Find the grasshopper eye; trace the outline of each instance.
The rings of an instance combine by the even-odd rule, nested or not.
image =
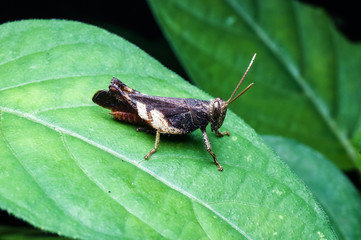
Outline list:
[[[214,109],[215,116],[219,115],[219,114],[221,111],[221,103],[220,105],[219,101],[215,101],[213,107],[213,111]]]

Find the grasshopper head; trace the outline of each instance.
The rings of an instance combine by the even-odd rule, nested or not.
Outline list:
[[[217,98],[210,101],[210,116],[211,130],[214,131],[218,130],[222,125],[226,115],[228,105],[224,100],[220,98]]]

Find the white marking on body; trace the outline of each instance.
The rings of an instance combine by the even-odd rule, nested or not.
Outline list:
[[[176,128],[169,126],[169,122],[167,121],[162,113],[155,109],[154,109],[150,111],[150,116],[152,117],[149,117],[146,107],[146,105],[140,102],[137,102],[137,108],[139,117],[140,117],[149,123],[154,129],[158,130],[162,133],[175,134],[182,134],[182,131]]]
[[[182,133],[179,129],[169,126],[169,122],[165,119],[163,114],[157,110],[155,109],[154,109],[150,111],[152,118],[152,119],[150,123],[152,127],[159,130],[163,133],[176,134],[182,134]]]
[[[146,105],[140,102],[137,102],[136,105],[137,105],[138,115],[143,119],[146,121],[151,121],[151,119],[149,119],[146,107]]]
[[[163,129],[167,127],[168,126],[168,122],[164,119],[164,115],[160,112],[154,109],[150,111],[152,117],[152,121],[151,122],[152,126],[156,129]]]

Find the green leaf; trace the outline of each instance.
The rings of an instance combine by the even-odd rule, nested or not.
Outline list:
[[[357,239],[361,239],[361,198],[358,191],[342,172],[326,158],[318,152],[308,147],[293,140],[275,136],[263,136],[264,141],[274,148],[276,152],[306,184],[322,205],[339,233],[342,239],[347,239],[352,240]]]
[[[276,0],[262,1],[229,0],[201,1],[180,0],[164,1],[148,0],[154,13],[173,47],[195,83],[203,89],[215,96],[227,99],[230,95],[254,53],[258,55],[245,82],[255,82],[255,86],[237,102],[231,104],[231,109],[241,116],[260,133],[279,135],[296,139],[320,151],[342,168],[350,168],[357,165],[361,170],[361,158],[352,144],[357,129],[361,127],[361,96],[360,92],[361,86],[360,76],[361,46],[350,43],[337,32],[326,14],[320,10],[295,1]]]
[[[319,238],[336,239],[326,215],[304,185],[288,168],[239,117],[229,111],[222,129],[231,130],[231,136],[220,139],[209,133],[213,149],[224,168],[224,172],[219,172],[205,149],[200,131],[181,137],[162,136],[159,149],[147,162],[143,157],[154,145],[154,135],[134,131],[137,127],[113,121],[107,110],[92,103],[91,99],[96,90],[107,88],[111,78],[115,76],[141,92],[156,95],[210,99],[208,95],[187,83],[136,47],[121,38],[95,27],[75,22],[55,20],[47,21],[34,20],[10,23],[0,26],[0,132],[0,207],[40,228],[66,236],[84,239],[241,239],[262,239],[272,237],[286,239],[314,239]]]

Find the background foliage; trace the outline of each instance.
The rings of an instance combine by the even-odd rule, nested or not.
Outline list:
[[[224,19],[221,15],[228,12],[223,10],[228,8],[233,4],[237,4],[237,2],[229,1],[229,2],[220,3],[220,7],[217,7],[217,9],[221,9],[222,14],[218,15],[218,13],[209,18],[209,15],[205,18],[202,18],[202,11],[198,11],[202,9],[202,4],[197,5],[198,8],[184,8],[185,5],[180,4],[183,6],[182,11],[176,11],[176,15],[169,12],[169,10],[178,9],[179,10],[179,3],[176,2],[171,4],[175,4],[175,8],[174,5],[158,5],[158,6],[151,5],[153,6],[153,10],[155,11],[160,19],[160,23],[165,27],[167,34],[180,58],[183,59],[183,63],[189,69],[187,71],[192,75],[192,78],[196,82],[199,81],[198,84],[202,85],[202,77],[204,77],[203,74],[207,74],[212,77],[209,78],[211,81],[213,76],[213,79],[218,80],[214,76],[218,75],[226,76],[233,75],[233,77],[230,77],[229,83],[230,85],[222,90],[222,88],[217,87],[217,89],[214,88],[207,89],[207,91],[212,92],[213,90],[216,90],[213,95],[227,98],[236,81],[234,79],[237,79],[243,70],[238,69],[239,64],[244,66],[244,69],[249,60],[247,56],[248,53],[237,52],[238,50],[234,52],[238,54],[232,54],[234,62],[229,60],[228,60],[228,55],[230,51],[226,51],[224,53],[222,51],[207,51],[207,48],[216,49],[220,46],[221,50],[231,50],[227,43],[227,40],[236,41],[237,42],[239,39],[232,40],[232,37],[227,37],[229,35],[222,33],[222,36],[226,38],[222,39],[221,44],[218,44],[220,42],[218,40],[214,42],[217,43],[215,46],[212,46],[212,41],[205,38],[203,40],[200,38],[200,41],[198,41],[198,37],[196,41],[189,41],[196,44],[193,47],[200,43],[201,47],[196,47],[193,49],[189,50],[189,48],[187,49],[187,41],[183,42],[180,45],[178,41],[185,37],[183,35],[186,35],[186,40],[193,40],[188,37],[197,36],[198,32],[194,31],[192,32],[192,28],[196,29],[200,27],[196,24],[198,19],[203,25],[204,19],[206,19],[205,23],[207,27],[202,27],[200,29],[209,29],[209,31],[205,31],[202,35],[209,36],[206,34],[214,32],[211,34],[210,40],[212,37],[220,35],[214,33],[215,32],[224,30],[224,26],[230,26],[239,24],[239,17],[242,20],[242,16],[244,18],[244,15],[239,15],[239,11],[238,11],[238,16],[235,17],[234,16],[229,17],[226,13],[227,18]],[[318,112],[316,107],[316,117],[323,114],[331,118],[331,122],[327,123],[326,121],[326,129],[327,129],[327,124],[329,124],[328,129],[326,133],[329,134],[330,131],[337,137],[337,134],[344,134],[343,136],[347,146],[353,148],[352,143],[355,147],[358,143],[357,129],[353,135],[352,134],[350,122],[357,122],[348,118],[339,117],[342,121],[338,122],[335,116],[341,112],[340,110],[341,108],[339,103],[339,96],[335,96],[336,100],[333,101],[337,103],[333,105],[324,102],[324,95],[319,94],[314,88],[314,85],[307,86],[309,84],[309,80],[303,74],[305,74],[304,67],[304,60],[302,62],[302,64],[298,65],[294,63],[293,55],[281,48],[285,47],[282,44],[278,45],[277,44],[273,45],[275,51],[282,51],[278,56],[281,57],[286,57],[286,62],[282,63],[282,60],[278,59],[278,63],[271,65],[269,60],[272,60],[272,57],[269,57],[268,61],[267,59],[259,59],[260,54],[262,56],[266,51],[263,50],[257,54],[259,55],[256,60],[257,64],[261,64],[261,70],[259,70],[259,67],[252,69],[253,72],[248,76],[248,81],[256,81],[257,85],[261,85],[261,92],[258,93],[259,95],[246,94],[250,96],[245,96],[245,98],[234,104],[235,106],[232,106],[232,110],[234,107],[237,108],[237,105],[242,107],[239,111],[241,111],[244,106],[250,106],[250,111],[247,111],[247,114],[240,115],[243,117],[248,116],[250,118],[246,121],[255,126],[258,131],[257,127],[262,126],[259,128],[260,132],[264,132],[264,133],[274,133],[271,127],[271,130],[267,130],[267,124],[263,127],[264,122],[262,124],[257,124],[257,121],[263,122],[266,119],[270,117],[268,115],[271,111],[269,111],[269,107],[267,108],[266,107],[257,110],[257,111],[254,110],[255,107],[260,107],[262,103],[259,99],[267,100],[267,103],[275,103],[283,102],[283,104],[290,104],[280,101],[282,98],[278,98],[280,90],[282,92],[281,96],[283,96],[286,100],[295,99],[306,99],[305,102],[312,102],[312,96],[315,97],[316,104],[322,104],[320,106],[323,106],[320,110],[324,110],[326,112],[322,113],[322,111]],[[329,163],[329,160],[318,153],[313,153],[313,150],[308,150],[309,148],[291,140],[284,139],[277,137],[266,137],[266,141],[277,150],[277,152],[291,167],[293,166],[294,170],[303,180],[312,191],[323,206],[323,209],[325,209],[333,224],[334,229],[338,232],[339,236],[342,236],[344,239],[358,239],[360,237],[360,231],[358,227],[360,225],[360,216],[358,214],[360,212],[360,199],[359,194],[349,181],[343,177],[343,174]],[[323,24],[320,29],[324,29],[324,26],[327,26],[328,32],[326,35],[331,33],[338,41],[342,41],[337,43],[336,46],[342,48],[343,51],[353,45],[339,35],[323,12],[315,11],[311,8],[305,7],[296,3],[291,8],[295,10],[293,13],[298,13],[295,15],[290,14],[291,19],[295,19],[296,15],[301,22],[307,16],[315,17],[316,20],[323,19]],[[307,89],[316,94],[302,96],[302,92],[304,89],[301,88],[301,90],[297,86],[290,89],[287,81],[280,84],[277,84],[278,79],[275,80],[275,77],[272,77],[272,70],[270,74],[267,72],[267,74],[261,72],[265,69],[268,69],[268,67],[276,65],[281,62],[280,70],[286,72],[280,75],[287,75],[287,73],[294,77],[296,76],[293,81],[297,83],[297,76],[306,83],[306,91],[308,86],[310,89]],[[51,95],[52,95],[51,91],[47,95],[45,94],[44,98],[38,100],[39,103],[46,103],[46,106],[42,106],[45,109],[39,110],[37,105],[32,106],[33,104],[22,103],[15,108],[16,111],[19,106],[22,106],[22,110],[25,110],[40,116],[45,111],[57,110],[53,107],[46,108],[46,106],[52,106],[54,104],[54,101],[59,100],[59,99],[52,99]],[[256,20],[250,24],[248,23],[248,26],[251,30],[250,33],[247,35],[251,40],[257,36],[252,35],[252,31],[256,33],[256,35],[261,33],[261,35],[273,33],[276,30],[272,28],[272,23],[280,24],[280,22],[270,22],[266,24],[271,27],[268,29],[263,25],[259,23],[262,23],[262,21],[258,22],[259,18],[256,18],[252,20]],[[350,169],[357,163],[357,156],[356,161],[351,159],[347,149],[342,146],[342,142],[339,141],[340,139],[336,139],[338,142],[333,144],[340,145],[332,150],[338,151],[337,148],[342,150],[348,154],[349,163],[345,164],[342,161],[341,162],[331,156],[334,156],[334,153],[322,152],[327,155],[328,154],[340,167]],[[92,81],[96,81],[98,77],[104,73],[104,76],[101,76],[102,79],[99,83],[107,81],[105,79],[107,74],[109,74],[109,71],[116,72],[117,70],[111,70],[112,67],[103,69],[104,67],[103,63],[98,66],[88,65],[88,69],[91,69],[93,74],[96,74],[92,77]],[[84,53],[74,58],[71,57],[73,53],[70,47],[70,48],[67,50],[69,52],[70,50],[71,54],[69,54],[71,56],[64,59],[59,60],[59,63],[65,60],[65,62],[68,62],[69,64],[60,69],[56,69],[54,77],[57,73],[58,70],[60,73],[62,70],[69,71],[70,68],[70,72],[79,72],[79,69],[69,67],[72,65],[70,63],[74,62],[77,58],[85,57]],[[300,121],[298,123],[293,124],[293,131],[285,131],[276,133],[288,136],[290,133],[299,131],[298,127],[311,133],[315,132],[312,130],[317,129],[317,126],[311,130],[307,128],[308,125],[304,125],[307,124],[307,121]],[[61,81],[62,83],[60,86],[62,86],[64,92],[67,91],[69,98],[69,102],[61,103],[63,105],[67,105],[68,104],[72,105],[72,107],[68,109],[71,111],[75,105],[69,104],[74,101],[75,92],[73,93],[71,86],[63,88],[64,80]],[[11,103],[11,98],[8,98],[8,96],[22,96],[20,91],[16,91],[16,89],[21,89],[23,87],[19,85],[14,88],[16,94],[13,95],[14,92],[10,89],[11,94],[7,95],[5,90],[5,95],[4,94],[2,103],[5,105]],[[131,76],[133,73],[139,74],[143,78],[146,77],[142,73],[132,71],[136,69],[136,67],[129,71],[127,76],[122,76],[128,79],[127,80],[136,86],[137,81],[140,81],[139,76],[137,77]],[[68,152],[71,152],[71,148],[67,146],[75,143],[73,141],[70,141],[68,137],[66,137],[68,133],[64,134],[65,136],[61,137],[62,145],[66,147]],[[92,57],[95,62],[98,59],[103,57],[101,57],[103,53],[108,53],[108,51],[103,51],[107,48],[99,48],[96,52],[98,55],[92,56]],[[218,56],[210,62],[208,58],[209,56],[203,58],[203,61],[199,61],[197,59],[202,59],[202,51],[205,51],[205,53],[209,53]],[[284,31],[284,27],[276,32],[282,32],[277,35],[280,39],[274,38],[274,36],[271,36],[268,43],[271,43],[271,46],[273,41],[282,39],[283,34],[281,34]],[[303,105],[292,105],[289,108],[275,109],[282,113],[293,112],[292,106],[299,107]],[[40,125],[51,126],[56,125],[58,122],[52,122],[53,120],[49,122],[49,118],[45,118],[45,122],[40,122]],[[348,127],[341,128],[337,125],[336,130],[341,132],[335,134],[330,126],[332,127],[332,124],[340,124],[340,122]],[[270,125],[277,124],[281,126],[282,121],[288,123],[287,117],[292,117],[292,120],[294,116],[286,115],[286,118],[282,117],[279,124],[275,119]],[[186,31],[178,31],[179,36],[173,39],[170,32],[175,29],[187,29]],[[81,107],[80,105],[84,104],[83,107],[86,107],[81,111],[88,107],[88,103],[85,104],[82,102],[82,95],[77,96],[76,101],[80,103],[78,107]],[[167,14],[170,14],[172,22],[168,27],[166,22],[162,23],[162,18],[166,19]],[[191,18],[196,16],[196,18],[188,22],[193,23],[187,28],[187,21],[184,20],[188,18],[182,14],[190,15]],[[49,88],[49,86],[52,86],[51,84],[39,84],[40,88],[39,90],[52,89],[52,87]],[[342,64],[346,64],[347,67],[351,67],[347,61],[345,62],[343,58],[342,61],[339,58],[336,65],[330,65],[330,66],[339,66],[339,62],[341,61]],[[359,51],[353,51],[353,47],[346,56],[356,56]],[[271,86],[266,85],[263,87],[264,84],[264,79],[273,79]],[[301,49],[301,58],[314,52],[314,49],[308,50],[305,55]],[[236,67],[232,67],[233,70],[229,71],[230,70],[221,65],[231,66],[229,64],[238,63],[234,65],[238,65]],[[162,92],[158,94],[164,94],[164,89],[170,86],[169,82],[164,82],[165,85],[161,87],[162,88]],[[200,141],[199,137],[194,139],[192,136],[190,139],[187,138],[185,141],[191,141],[191,146],[193,141],[197,142]],[[13,64],[14,69],[18,69],[16,67],[23,67],[25,62],[19,65],[19,61],[15,61],[16,65]],[[265,94],[271,91],[268,88],[271,87],[272,98],[264,98]],[[149,49],[157,49],[157,47],[151,43],[149,44],[149,42],[144,45],[148,45]],[[246,13],[252,13],[252,4],[247,6]],[[3,114],[3,119],[12,123],[12,119],[7,117],[7,114]],[[261,43],[257,48],[262,49],[264,48],[267,49],[267,44]],[[60,118],[57,121],[60,121],[64,113],[66,115],[70,114],[65,112],[55,115]],[[203,81],[204,87],[211,86],[212,84],[209,84],[209,81],[207,77],[207,81]],[[189,90],[189,93],[185,90],[184,96],[191,96],[186,94],[194,93],[195,90]],[[350,58],[349,62],[357,63],[358,62],[355,57]],[[305,138],[301,138],[299,140],[311,145],[310,142],[307,142],[307,136]],[[34,134],[38,136],[41,131],[38,131],[37,128],[33,130]],[[30,96],[38,96],[38,93],[33,91],[33,92],[30,91]],[[135,36],[125,33],[128,38],[137,39]],[[10,128],[6,128],[6,125],[3,124],[3,129],[12,129],[14,125],[10,125]],[[317,82],[318,80],[316,79],[316,84],[322,84],[327,84],[327,79],[325,79],[322,84]],[[243,33],[236,32],[235,35],[244,37]],[[266,11],[261,16],[269,16],[270,13]],[[44,71],[44,76],[55,69],[50,69],[50,71]],[[22,127],[26,129],[26,124],[23,124],[17,128],[22,129]],[[61,75],[59,79],[62,79],[67,76],[66,73]],[[55,131],[62,132],[64,129],[54,128]],[[148,93],[150,93],[149,91],[152,91],[153,88],[144,87],[146,88]],[[161,53],[159,56],[160,59],[169,59],[164,57]],[[303,16],[304,12],[309,12],[313,14]],[[274,69],[275,74],[279,73],[277,71],[277,68],[272,67],[271,69]],[[290,46],[290,49],[297,49],[298,46]],[[316,122],[321,122],[319,117],[314,119]],[[338,110],[334,111],[334,110],[330,111],[335,105]],[[263,114],[263,117],[259,117],[257,111]],[[152,142],[152,136],[148,136],[149,142]],[[169,80],[169,78],[173,80],[172,77],[165,77],[166,75],[163,76],[164,78]],[[227,121],[232,121],[232,117],[227,117]],[[321,239],[323,232],[317,233]],[[221,20],[220,25],[215,24],[218,20]],[[342,205],[342,209],[340,209],[340,203],[348,202]],[[249,51],[248,47],[249,45],[245,45],[246,51]],[[212,67],[212,64],[216,62],[220,63]],[[356,114],[357,111],[350,111],[351,114]],[[39,152],[46,152],[45,150],[40,148]],[[281,82],[288,78],[287,77],[281,78]],[[323,91],[326,96],[328,93],[328,90]],[[324,128],[325,123],[318,124]],[[325,137],[321,134],[315,138]],[[72,156],[74,159],[78,159],[79,156]],[[316,68],[312,73],[317,72],[319,69]],[[259,17],[258,14],[251,14],[253,16]],[[255,101],[256,106],[252,105],[252,101]],[[164,52],[164,46],[159,47]],[[69,83],[74,81],[74,79],[69,79]],[[40,227],[50,229],[40,224]],[[212,229],[206,228],[206,233]],[[88,70],[81,69],[83,70],[83,73],[86,73]],[[34,57],[32,59],[39,60],[37,57],[39,56]],[[290,124],[283,124],[288,128]],[[56,232],[62,232],[63,230],[55,230]],[[108,67],[113,64],[116,65],[120,63],[112,63]],[[276,193],[281,191],[273,189]],[[188,88],[182,85],[182,88],[187,89]],[[172,144],[170,146],[168,145],[165,148],[172,147]],[[198,68],[202,69],[202,71],[197,71]],[[220,29],[217,28],[218,26],[223,26]],[[284,1],[277,4],[284,4]],[[179,24],[186,24],[180,27]],[[321,31],[321,35],[324,34],[324,31]],[[317,76],[324,76],[318,73]],[[73,119],[73,121],[77,122],[76,118]],[[85,121],[82,124],[89,124]],[[208,10],[205,12],[208,14],[210,13]],[[59,47],[63,51],[64,49],[63,47]],[[169,64],[167,60],[162,60]],[[292,75],[292,69],[294,70],[293,74],[297,75]],[[82,81],[80,77],[77,81]],[[306,9],[306,10],[301,10],[302,14],[299,9]],[[154,81],[152,79],[149,79],[150,82]],[[193,53],[199,53],[195,56]],[[351,90],[357,89],[357,86]],[[172,93],[172,90],[169,90],[169,93]],[[348,107],[355,107],[355,103],[354,106],[347,106]],[[23,131],[17,132],[23,134]],[[180,143],[176,140],[178,146]],[[189,145],[187,144],[186,148],[189,148]],[[200,152],[203,152],[202,146]],[[314,56],[310,57],[311,61]],[[59,91],[61,88],[54,90]],[[85,34],[89,36],[89,32]],[[107,43],[105,45],[112,46]],[[354,46],[356,50],[357,50],[357,46]],[[201,96],[197,92],[196,95]],[[310,103],[312,107],[314,103]],[[349,130],[346,131],[345,128],[348,128]],[[295,153],[303,153],[300,155]],[[178,18],[175,18],[178,13]],[[108,63],[105,62],[105,67]],[[292,68],[287,69],[287,66]],[[145,69],[141,68],[142,72]],[[204,95],[203,98],[208,98]],[[31,135],[31,132],[26,132]],[[351,136],[356,136],[352,139]],[[196,149],[191,149],[192,152]],[[117,165],[116,168],[121,168]],[[99,169],[96,170],[96,172],[99,172]],[[291,59],[290,63],[287,61]],[[313,74],[306,74],[308,76]],[[287,89],[286,94],[284,90]],[[300,95],[301,97],[294,97]],[[308,109],[306,106],[306,113]],[[346,115],[350,113],[343,113]],[[13,119],[15,123],[17,120]],[[34,147],[33,144],[29,146]],[[127,169],[132,168],[128,166]],[[346,213],[344,215],[339,213]],[[354,79],[350,78],[345,80]],[[93,86],[95,89],[96,84]],[[183,144],[184,139],[181,141]],[[62,28],[59,28],[55,30],[58,30]],[[43,33],[40,30],[39,33]],[[234,45],[240,49],[237,45]],[[252,50],[250,54],[253,54]],[[15,57],[16,53],[13,53]],[[227,59],[223,61],[225,57]],[[134,61],[130,61],[130,64]],[[262,67],[262,64],[266,66]],[[129,72],[133,72],[129,75]],[[150,73],[152,76],[154,73]],[[99,84],[99,88],[102,88]],[[259,89],[254,91],[260,91]],[[60,156],[59,159],[63,159]],[[206,219],[206,216],[202,215]],[[262,234],[261,231],[258,234]],[[198,51],[201,50],[200,54]],[[174,140],[170,139],[171,142]],[[110,194],[112,191],[109,190]],[[232,6],[237,8],[237,6]],[[274,19],[271,17],[269,19]],[[64,38],[65,39],[71,35]],[[22,76],[18,74],[17,76]],[[228,77],[221,78],[224,79]],[[183,94],[178,92],[178,94]],[[311,96],[311,101],[310,101],[310,96]],[[299,117],[301,113],[298,114]],[[9,143],[7,144],[9,148]],[[104,174],[104,176],[109,176]],[[193,210],[195,205],[193,205]],[[214,28],[214,25],[217,26]],[[342,70],[344,67],[341,67]],[[223,87],[225,84],[222,84]],[[318,100],[320,103],[317,103]],[[19,104],[20,102],[15,103]],[[91,115],[93,112],[90,112]],[[45,136],[48,136],[46,133]],[[79,157],[83,158],[84,156]],[[249,232],[249,229],[246,231]],[[258,8],[254,8],[260,10]],[[335,56],[339,56],[337,54]],[[252,73],[254,76],[252,77]],[[276,93],[272,93],[272,91]],[[51,100],[49,102],[46,101]],[[117,129],[119,126],[117,125]],[[295,138],[297,138],[297,134]],[[287,154],[284,156],[283,154]],[[77,174],[75,173],[75,177]]]

